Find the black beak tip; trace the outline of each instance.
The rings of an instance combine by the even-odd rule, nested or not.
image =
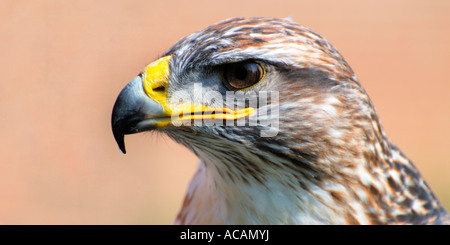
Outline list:
[[[118,128],[113,126],[113,134],[116,141],[120,149],[123,154],[126,154],[126,151],[124,139],[124,135],[125,135],[123,131]]]
[[[121,137],[123,138],[118,139],[120,138],[116,138],[117,143],[120,149],[123,154],[126,154],[126,150],[124,140],[124,136]]]

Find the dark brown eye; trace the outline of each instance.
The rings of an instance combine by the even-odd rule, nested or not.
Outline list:
[[[247,61],[243,62],[232,63],[224,65],[223,74],[224,84],[232,89],[244,89],[249,87],[257,83],[262,79],[264,75],[264,71],[262,66],[255,62],[251,62]]]

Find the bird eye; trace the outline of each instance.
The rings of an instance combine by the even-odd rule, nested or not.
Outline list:
[[[242,62],[232,63],[224,65],[223,70],[223,79],[226,86],[232,89],[244,89],[250,87],[255,84],[262,80],[265,74],[263,67],[258,63],[254,62],[246,61]]]

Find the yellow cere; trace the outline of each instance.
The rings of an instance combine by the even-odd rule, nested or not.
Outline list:
[[[166,99],[169,75],[169,62],[172,56],[165,56],[153,62],[144,68],[143,75],[143,86],[145,91],[149,97],[157,101],[163,105],[165,104],[165,99]]]

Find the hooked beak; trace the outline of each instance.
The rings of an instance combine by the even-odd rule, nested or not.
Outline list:
[[[137,76],[122,90],[117,99],[114,106],[111,119],[113,134],[120,149],[123,153],[126,153],[124,138],[124,134],[130,134],[137,133],[153,129],[156,129],[159,122],[168,120],[165,116],[164,110],[160,103],[150,98],[145,94],[142,83],[142,76]]]

